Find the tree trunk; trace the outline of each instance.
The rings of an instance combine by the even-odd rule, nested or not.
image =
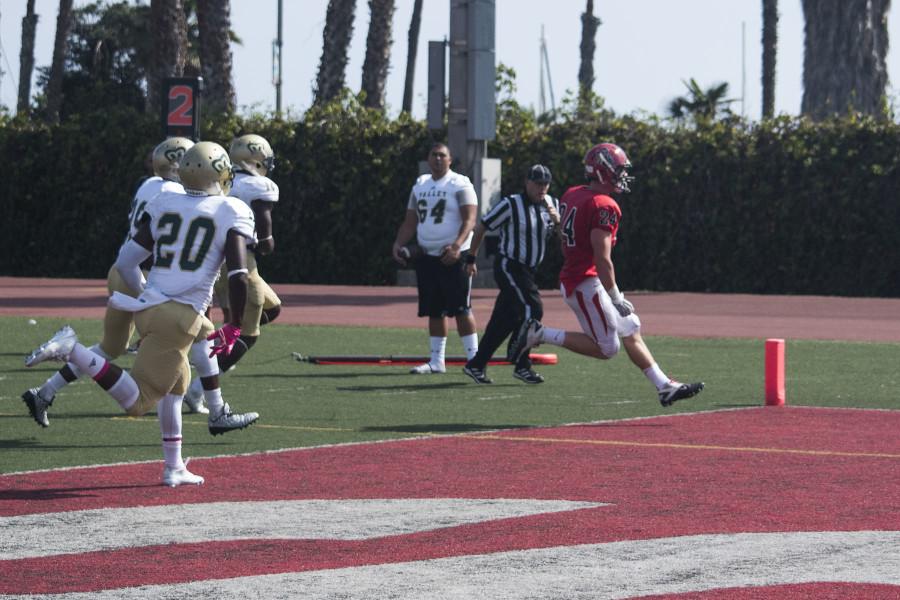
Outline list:
[[[593,0],[587,0],[586,12],[581,15],[582,27],[582,37],[580,47],[581,61],[578,76],[580,105],[588,102],[595,78],[593,64],[594,55],[596,47],[595,38],[597,30],[602,21],[593,14]]]
[[[153,45],[151,63],[147,76],[148,89],[147,108],[151,113],[159,108],[161,100],[160,95],[162,85],[165,78],[182,76],[187,56],[187,26],[183,0],[151,0],[152,41]]]
[[[802,0],[805,22],[805,38],[803,80],[804,90],[801,108],[802,113],[817,119],[853,111],[875,116],[885,117],[885,91],[888,80],[885,59],[888,47],[887,16],[891,0],[844,0],[840,2],[823,2],[819,0]]]
[[[329,0],[323,37],[323,50],[317,77],[314,104],[323,104],[336,97],[344,86],[348,50],[352,35],[356,0]]]
[[[51,123],[58,123],[62,104],[62,81],[64,73],[65,58],[69,34],[72,26],[72,20],[73,0],[60,0],[55,37],[53,55],[47,87],[47,110],[46,119]]]
[[[770,118],[774,117],[776,64],[777,46],[777,26],[779,17],[777,4],[779,0],[762,0],[762,19],[763,23],[762,34],[762,46],[763,50],[762,59],[762,118]]]
[[[422,0],[415,0],[408,35],[408,48],[403,100],[402,103],[402,112],[412,113],[412,102],[415,66],[417,54],[418,41],[421,22]]]
[[[197,0],[197,12],[199,36],[201,71],[205,86],[204,97],[211,112],[233,114],[236,109],[236,97],[232,75],[232,54],[230,48],[230,0]]]
[[[26,13],[22,20],[22,35],[20,53],[20,65],[17,108],[17,114],[27,114],[30,108],[31,82],[34,65],[34,48],[38,16],[34,11],[35,0],[28,0],[27,4]]]
[[[390,52],[392,40],[392,20],[395,7],[394,0],[369,0],[370,18],[366,52],[362,74],[362,91],[366,92],[365,106],[378,109],[383,109],[385,104],[385,87],[390,64]]]

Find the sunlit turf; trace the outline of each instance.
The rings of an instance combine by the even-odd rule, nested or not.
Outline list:
[[[291,354],[427,354],[426,329],[399,329],[272,325],[265,327],[259,341],[236,369],[222,377],[224,395],[235,411],[258,411],[262,419],[249,429],[212,438],[207,431],[205,416],[184,415],[184,456],[222,455],[315,445],[484,430],[538,426],[758,405],[763,403],[763,340],[646,338],[658,362],[670,376],[686,381],[704,380],[708,388],[699,396],[664,410],[658,403],[654,388],[623,354],[604,362],[575,355],[559,348],[544,346],[538,351],[558,353],[559,364],[537,368],[548,380],[542,385],[527,385],[512,378],[511,366],[491,366],[488,371],[495,384],[478,387],[455,366],[443,375],[414,376],[401,366],[320,366],[297,362]],[[19,395],[27,388],[39,386],[60,365],[48,362],[33,369],[24,368],[23,356],[53,334],[66,320],[45,318],[30,326],[25,318],[4,317],[0,321],[0,473],[56,467],[160,459],[159,429],[154,415],[129,419],[93,381],[79,381],[60,392],[50,412],[51,427],[42,430],[28,415]],[[787,340],[787,404],[898,409],[900,344],[857,343]],[[100,321],[70,320],[87,346],[100,339]],[[451,332],[447,353],[462,354],[460,340]],[[127,369],[133,357],[124,357],[117,362]]]

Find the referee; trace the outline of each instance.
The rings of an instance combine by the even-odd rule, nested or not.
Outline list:
[[[504,340],[529,318],[540,320],[543,314],[543,306],[535,280],[535,272],[544,257],[550,235],[559,225],[558,200],[547,195],[551,180],[550,170],[545,165],[537,164],[531,167],[526,176],[524,193],[504,197],[485,214],[476,226],[469,254],[466,258],[468,273],[473,276],[478,272],[475,260],[478,249],[487,231],[499,231],[499,248],[495,257],[493,274],[500,291],[476,354],[464,367],[463,372],[479,384],[489,384],[493,381],[485,375],[488,362]],[[533,371],[531,361],[526,351],[515,365],[513,376],[528,384],[542,383],[545,378]]]

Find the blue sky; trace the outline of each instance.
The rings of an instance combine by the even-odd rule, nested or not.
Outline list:
[[[662,114],[671,99],[686,92],[681,81],[693,77],[704,87],[723,81],[730,83],[731,98],[742,97],[742,22],[745,28],[744,114],[756,120],[760,115],[761,0],[630,0],[626,2],[595,2],[595,14],[603,20],[596,38],[595,89],[617,113],[643,111]],[[497,0],[496,59],[517,70],[518,102],[537,107],[539,102],[539,42],[542,24],[547,40],[554,93],[558,104],[567,90],[576,88],[581,30],[580,15],[586,4],[584,0]],[[263,109],[274,107],[275,93],[272,83],[271,45],[276,33],[277,0],[231,0],[233,27],[245,43],[233,47],[234,73],[239,105]],[[327,0],[284,0],[284,107],[299,113],[309,107],[320,55]],[[803,22],[800,0],[781,0],[775,110],[796,115],[802,98]],[[21,20],[27,0],[3,0],[0,12],[3,51],[0,102],[8,106],[15,104]],[[425,117],[427,42],[449,36],[449,0],[425,0],[415,82],[414,116]],[[386,99],[392,113],[398,113],[402,100],[407,49],[407,35],[413,0],[396,0],[393,52]],[[347,73],[347,86],[359,90],[368,21],[368,2],[359,0]],[[58,0],[36,0],[39,16],[36,65],[50,64]],[[891,82],[900,81],[900,19],[891,19],[889,13],[889,30],[894,42],[887,60]],[[737,113],[742,111],[739,101],[732,106]],[[87,2],[76,0],[76,7]]]

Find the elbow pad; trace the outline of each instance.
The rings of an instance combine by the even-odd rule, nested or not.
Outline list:
[[[129,240],[121,248],[118,256],[114,265],[128,287],[138,294],[143,290],[145,283],[143,275],[140,269],[140,264],[149,257],[153,253],[133,240]]]

